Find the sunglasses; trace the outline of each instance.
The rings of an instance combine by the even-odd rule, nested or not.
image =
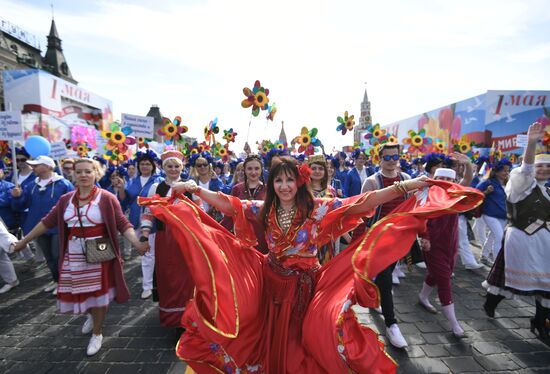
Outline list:
[[[209,165],[206,163],[198,163],[197,162],[196,167],[206,167]]]
[[[400,157],[398,154],[393,154],[395,155],[386,155],[382,156],[382,158],[384,161],[388,161],[392,160],[394,161],[398,161]]]

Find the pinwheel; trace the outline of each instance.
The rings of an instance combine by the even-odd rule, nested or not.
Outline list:
[[[268,96],[269,94],[269,89],[262,87],[259,80],[256,80],[254,86],[252,90],[247,87],[243,88],[243,93],[247,98],[242,101],[240,105],[244,108],[252,107],[252,115],[256,117],[259,113],[260,109],[262,110],[266,110],[270,107],[268,106],[269,100]]]
[[[411,155],[408,153],[402,153],[401,158],[402,159],[408,162],[412,161],[411,160]]]
[[[411,153],[419,152],[426,153],[428,150],[427,145],[432,144],[432,139],[426,136],[426,129],[422,129],[417,133],[413,130],[409,130],[408,135],[409,133],[409,138],[402,139],[404,144],[409,144],[408,152]]]
[[[440,139],[435,139],[434,146],[434,151],[437,152],[442,153],[446,153],[447,149],[447,143]]]
[[[225,139],[227,143],[234,142],[235,142],[235,138],[237,135],[237,133],[232,131],[234,130],[231,128],[228,130],[224,130],[223,129],[224,133],[223,139]]]
[[[219,128],[217,125],[218,120],[217,117],[216,117],[204,128],[204,134],[205,140],[209,145],[213,143],[215,143],[215,134],[219,134]]]
[[[378,124],[368,126],[367,129],[367,134],[363,137],[368,140],[371,145],[376,145],[381,143],[382,142],[386,142],[388,138],[386,135],[386,130],[380,128],[380,124],[376,123]]]
[[[136,138],[138,149],[145,148],[149,148],[149,142],[153,141],[153,139],[141,137],[138,137]]]
[[[379,148],[380,150],[380,144],[376,144],[376,145],[372,147],[366,152],[364,153],[370,155],[370,159],[372,164],[374,165],[378,165],[380,163],[380,159],[379,152],[380,154]]]
[[[258,143],[258,150],[262,155],[266,155],[270,150],[274,148],[274,145],[268,140],[263,140],[262,142]]]
[[[126,154],[129,145],[135,144],[135,139],[127,136],[132,133],[132,129],[128,127],[121,128],[119,123],[114,122],[109,125],[109,129],[101,132],[101,137],[108,139],[108,141],[104,147],[107,152],[105,153],[104,157],[109,160],[116,162],[124,161],[128,158]]]
[[[459,141],[454,143],[453,146],[454,151],[464,154],[472,158],[473,154],[472,150],[472,146],[476,143],[474,141],[470,142],[467,137],[467,136],[463,135]]]
[[[163,127],[158,130],[158,134],[164,137],[165,144],[170,145],[174,143],[182,143],[184,140],[182,135],[188,131],[188,127],[181,124],[181,116],[176,116],[173,122],[167,118],[163,118]]]
[[[274,148],[282,151],[286,148],[283,142],[279,140],[277,140],[274,144]]]
[[[269,120],[273,121],[274,119],[274,117],[277,111],[277,108],[275,103],[273,103],[273,105],[268,106],[268,113],[266,117],[267,120]]]
[[[389,135],[387,138],[387,142],[390,143],[398,143],[398,141],[397,137],[393,135]]]
[[[307,127],[302,127],[300,135],[294,138],[295,143],[299,144],[298,152],[307,155],[313,155],[315,151],[315,147],[319,147],[323,145],[318,138],[316,138],[318,132],[317,128],[313,128],[309,131]]]
[[[197,147],[198,151],[201,153],[205,152],[209,152],[210,150],[210,144],[208,144],[204,141],[200,143],[199,143]]]
[[[343,135],[347,134],[345,133],[352,130],[355,124],[354,117],[354,115],[348,116],[348,111],[345,111],[343,119],[341,116],[336,117],[339,124],[336,129],[337,131],[341,131],[342,135]]]
[[[74,150],[75,150],[80,157],[87,157],[92,149],[93,148],[89,147],[87,143],[82,143],[78,144]]]

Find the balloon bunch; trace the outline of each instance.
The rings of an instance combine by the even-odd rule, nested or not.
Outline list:
[[[269,100],[268,96],[269,94],[269,89],[262,87],[260,81],[256,80],[252,90],[247,87],[243,88],[243,93],[247,98],[242,101],[240,105],[244,108],[252,107],[252,115],[257,117],[260,111],[261,110],[266,110],[270,107],[268,106]]]
[[[352,131],[353,128],[355,124],[354,117],[354,115],[348,116],[348,111],[345,111],[343,119],[341,116],[336,117],[339,124],[336,129],[336,131],[341,131],[342,135],[345,135],[347,131]]]
[[[106,151],[103,157],[115,163],[120,163],[126,161],[128,157],[127,153],[128,149],[128,145],[132,145],[135,144],[135,139],[128,136],[132,133],[132,129],[128,126],[121,128],[119,123],[114,122],[109,125],[109,129],[101,132],[102,137],[108,140],[104,147]]]
[[[409,138],[404,138],[403,141],[404,144],[409,144],[408,152],[411,153],[419,153],[417,152],[425,153],[429,151],[427,145],[432,145],[432,139],[426,136],[426,129],[420,129],[417,134],[414,130],[408,130]]]
[[[294,142],[299,144],[298,152],[307,155],[313,155],[315,152],[315,147],[320,147],[323,145],[317,137],[316,137],[318,132],[317,128],[313,128],[309,131],[307,127],[302,127],[300,135],[294,138]]]
[[[163,127],[158,130],[158,134],[164,137],[165,144],[170,145],[174,143],[184,143],[183,135],[188,131],[188,127],[181,124],[181,116],[176,116],[172,122],[167,118],[163,118]]]

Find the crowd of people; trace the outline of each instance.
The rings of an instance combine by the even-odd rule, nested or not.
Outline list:
[[[91,335],[86,354],[93,357],[101,348],[103,322],[110,302],[124,303],[131,297],[124,279],[124,263],[135,253],[141,256],[142,298],[158,301],[160,325],[184,329],[175,353],[197,372],[261,372],[284,373],[353,372],[394,372],[397,364],[385,353],[376,333],[358,323],[350,306],[357,303],[383,315],[388,342],[399,349],[408,346],[394,311],[392,287],[404,276],[404,264],[414,262],[427,274],[419,287],[418,302],[428,313],[439,313],[429,297],[436,287],[441,309],[457,339],[467,336],[456,316],[452,294],[452,276],[458,256],[466,269],[492,268],[486,281],[487,297],[483,307],[489,317],[495,317],[497,305],[505,298],[523,297],[532,300],[537,307],[530,328],[545,343],[550,345],[547,319],[550,314],[550,196],[549,192],[550,154],[534,154],[545,133],[541,123],[529,127],[528,144],[518,165],[505,158],[472,160],[461,153],[431,153],[408,162],[399,144],[386,142],[379,147],[376,164],[361,147],[352,152],[291,157],[286,150],[274,150],[262,155],[251,154],[225,162],[214,159],[208,151],[186,155],[173,148],[159,155],[149,149],[141,149],[127,164],[109,165],[101,158],[64,159],[59,165],[47,155],[32,159],[24,148],[16,149],[17,177],[15,181],[3,164],[0,175],[0,276],[5,283],[0,289],[2,295],[20,285],[12,260],[20,260],[35,268],[47,265],[52,279],[43,289],[56,296],[59,312],[87,315],[81,333]],[[479,243],[483,251],[477,259],[469,243]]]

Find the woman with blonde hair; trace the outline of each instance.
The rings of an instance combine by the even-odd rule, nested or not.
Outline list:
[[[145,252],[148,248],[148,243],[140,243],[131,225],[124,215],[116,197],[108,191],[100,189],[96,185],[102,174],[98,163],[92,159],[82,158],[75,161],[75,176],[78,188],[74,191],[63,195],[49,214],[15,245],[15,250],[22,250],[31,240],[55,227],[60,231],[60,242],[59,265],[60,271],[57,298],[58,309],[61,313],[88,314],[88,318],[81,329],[83,334],[93,333],[87,349],[87,356],[94,356],[102,346],[102,327],[108,306],[113,299],[119,304],[128,301],[130,295],[123,276],[122,263],[118,240],[118,232],[122,233],[138,250]],[[89,250],[88,241],[106,237],[114,253],[114,259],[93,264],[87,256]]]
[[[221,191],[223,187],[223,183],[214,171],[213,166],[212,168],[213,158],[209,152],[205,151],[205,152],[195,154],[188,159],[191,166],[190,179],[194,180],[200,187],[213,192]],[[223,217],[223,216],[220,212],[212,207],[208,203],[203,202],[202,208],[219,223]]]

